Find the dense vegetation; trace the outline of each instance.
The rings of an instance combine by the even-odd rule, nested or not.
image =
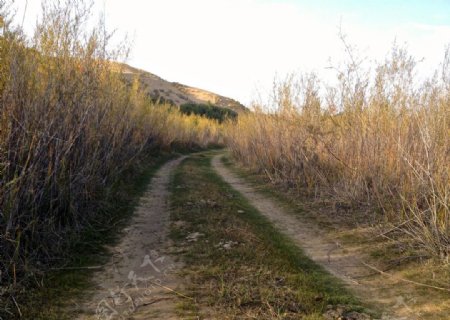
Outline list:
[[[33,278],[39,283],[39,272],[64,259],[63,246],[96,218],[110,189],[124,171],[133,166],[145,155],[163,149],[169,149],[174,145],[185,147],[205,146],[218,140],[217,122],[193,115],[187,116],[170,107],[153,105],[136,81],[130,86],[112,61],[121,58],[126,50],[121,48],[108,50],[108,36],[101,25],[91,30],[84,30],[90,11],[79,1],[48,2],[32,39],[27,39],[20,29],[12,25],[7,6],[0,0],[0,15],[5,23],[4,35],[0,37],[0,293],[0,301],[5,302],[10,295],[26,284],[26,280]]]
[[[233,111],[233,110],[221,107],[215,106],[211,104],[198,104],[191,103],[187,104],[180,105],[180,111],[185,114],[190,115],[192,114],[206,117],[207,118],[219,121],[221,123],[228,119],[231,120],[235,120],[238,116],[237,112]]]
[[[7,5],[0,0],[0,50],[0,304],[19,305],[12,297],[31,280],[39,284],[42,271],[64,260],[66,245],[98,218],[113,186],[124,172],[138,164],[148,155],[164,149],[203,147],[220,142],[220,128],[224,127],[227,143],[236,158],[246,165],[289,188],[327,198],[339,206],[350,206],[377,213],[378,217],[390,224],[388,231],[402,231],[401,239],[413,248],[448,262],[450,253],[450,51],[446,54],[442,67],[432,78],[419,83],[414,77],[416,62],[403,48],[394,47],[390,56],[372,71],[363,68],[362,63],[352,53],[346,68],[338,70],[337,85],[325,87],[314,74],[288,78],[276,86],[272,104],[255,106],[255,112],[239,114],[232,110],[206,104],[186,104],[179,107],[152,102],[136,78],[132,83],[122,75],[120,64],[112,63],[126,56],[127,48],[108,49],[109,37],[101,24],[90,30],[83,29],[89,18],[89,10],[79,1],[64,1],[46,5],[33,37],[28,39],[19,27],[13,26]]]
[[[274,100],[264,106],[255,106],[256,113],[240,115],[237,125],[230,125],[226,131],[228,144],[236,158],[246,165],[264,174],[274,182],[282,183],[289,188],[325,198],[337,207],[347,206],[370,212],[369,217],[378,212],[379,221],[387,221],[390,225],[387,230],[390,237],[400,233],[400,238],[412,248],[448,262],[450,251],[450,81],[450,51],[446,53],[442,67],[432,78],[420,83],[414,78],[416,62],[404,49],[394,46],[390,55],[372,71],[362,67],[364,63],[350,50],[350,58],[346,68],[337,68],[337,85],[325,87],[314,73],[297,78],[292,76],[277,85],[274,92]],[[274,110],[268,114],[261,111],[267,109]]]

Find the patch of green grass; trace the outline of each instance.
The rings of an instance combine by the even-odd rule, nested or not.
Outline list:
[[[70,252],[70,258],[65,260],[58,266],[48,272],[36,281],[35,287],[21,294],[21,311],[23,318],[28,319],[56,320],[73,319],[77,306],[71,303],[86,294],[86,290],[92,286],[91,280],[94,271],[98,269],[93,267],[100,267],[108,261],[110,255],[105,245],[114,245],[120,237],[122,229],[128,224],[140,197],[145,191],[153,175],[162,164],[177,155],[165,153],[167,154],[150,155],[141,161],[139,166],[135,166],[123,173],[117,183],[107,189],[104,201],[100,204],[96,220],[91,222],[89,228],[84,229],[78,237],[68,241],[67,252]]]
[[[346,305],[348,310],[362,311],[361,303],[347,290],[342,283],[312,261],[288,238],[282,234],[238,193],[222,180],[211,168],[210,161],[215,152],[195,155],[189,158],[177,169],[172,185],[172,220],[171,235],[177,247],[185,247],[186,251],[180,255],[186,264],[182,274],[191,281],[186,293],[195,298],[195,303],[201,311],[207,309],[210,317],[226,319],[235,318],[280,319],[321,319],[328,305]],[[202,233],[196,240],[189,242],[186,238],[196,232]]]

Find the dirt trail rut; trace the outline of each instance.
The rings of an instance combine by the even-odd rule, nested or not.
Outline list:
[[[249,184],[226,167],[221,161],[222,153],[212,158],[212,164],[214,168],[224,180],[243,195],[259,212],[265,216],[282,232],[295,241],[305,252],[309,257],[322,266],[329,272],[344,281],[355,293],[366,301],[375,303],[385,310],[382,318],[392,320],[413,320],[420,319],[415,312],[407,304],[404,297],[389,291],[395,284],[379,277],[367,277],[374,272],[362,264],[361,255],[352,250],[345,250],[338,244],[329,239],[326,234],[311,222],[304,221],[288,212],[273,200],[258,192]]]
[[[141,198],[131,223],[124,231],[124,235],[119,244],[111,249],[113,255],[108,264],[94,276],[96,287],[92,292],[87,294],[89,300],[78,305],[77,309],[82,311],[77,319],[179,319],[175,312],[175,305],[177,298],[181,298],[177,291],[181,284],[173,272],[181,267],[166,252],[168,245],[167,234],[169,225],[168,186],[171,174],[185,157],[180,158],[170,161],[160,168],[151,181],[149,188]]]

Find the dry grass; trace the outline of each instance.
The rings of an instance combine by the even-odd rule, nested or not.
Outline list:
[[[275,86],[274,99],[271,104],[273,112],[267,113],[267,106],[257,105],[255,113],[240,116],[237,124],[229,124],[227,131],[227,142],[235,157],[246,165],[267,175],[272,181],[281,182],[289,187],[333,199],[337,207],[370,207],[372,211],[379,211],[381,219],[390,223],[393,231],[402,230],[405,241],[418,250],[423,250],[447,262],[450,254],[450,144],[450,56],[448,50],[441,70],[431,79],[419,84],[414,77],[415,62],[404,49],[394,46],[390,56],[371,72],[363,69],[362,62],[355,58],[350,47],[346,45],[350,58],[345,68],[337,68],[338,81],[336,87],[323,86],[316,75],[304,75],[298,78],[290,77]]]
[[[63,257],[62,243],[84,228],[95,215],[100,202],[105,197],[105,190],[115,182],[122,172],[134,164],[143,154],[163,148],[168,149],[175,145],[188,148],[197,145],[204,146],[218,141],[218,128],[214,122],[200,117],[182,115],[178,110],[166,106],[152,105],[137,83],[129,84],[110,62],[123,57],[127,50],[123,48],[108,50],[108,35],[101,24],[92,30],[83,29],[89,16],[89,8],[79,1],[48,2],[32,39],[27,39],[20,30],[11,24],[7,5],[0,1],[0,16],[5,23],[5,32],[0,38],[0,282],[0,294],[17,287],[37,271]]]

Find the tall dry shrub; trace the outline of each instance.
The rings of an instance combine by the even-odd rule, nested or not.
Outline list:
[[[450,218],[449,211],[450,189],[450,143],[449,56],[448,51],[440,72],[420,85],[414,78],[416,62],[402,47],[394,46],[389,56],[371,72],[363,68],[361,61],[351,56],[345,68],[337,68],[337,86],[323,86],[315,75],[306,75],[296,78],[290,77],[276,86],[271,105],[275,105],[275,112],[262,112],[265,106],[257,106],[254,114],[242,115],[236,124],[227,128],[227,142],[235,157],[247,165],[265,174],[274,181],[281,182],[289,187],[307,190],[312,194],[322,194],[338,203],[355,206],[371,207],[373,211],[381,210],[388,221],[401,226],[411,245],[427,251],[432,255],[448,259],[450,252]]]
[[[5,4],[0,4],[0,15],[5,19],[6,29],[0,40],[0,284],[0,294],[32,275],[38,268],[50,264],[64,256],[61,250],[65,241],[84,228],[95,215],[106,188],[114,183],[122,172],[151,150],[170,147],[175,144],[190,147],[194,145],[204,146],[218,139],[216,124],[203,118],[183,115],[171,107],[153,105],[137,84],[128,84],[111,61],[120,58],[126,50],[120,49],[107,50],[109,36],[101,25],[89,31],[84,28],[89,18],[89,8],[81,1],[68,1],[44,4],[42,20],[38,23],[33,39],[27,39],[19,28],[12,27]]]

